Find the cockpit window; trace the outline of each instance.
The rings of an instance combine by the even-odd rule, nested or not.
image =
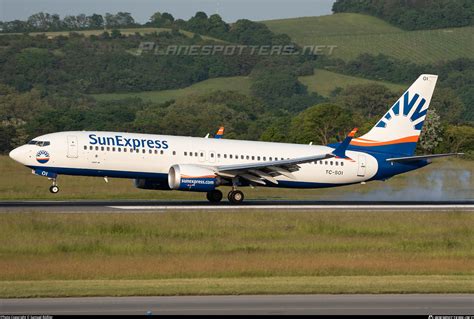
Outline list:
[[[50,141],[40,141],[30,140],[32,141],[28,142],[28,145],[36,145],[41,147],[48,146],[50,145]]]

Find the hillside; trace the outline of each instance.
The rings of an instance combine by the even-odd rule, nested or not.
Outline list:
[[[93,96],[99,100],[114,100],[134,97],[138,97],[148,101],[152,101],[156,103],[161,103],[166,101],[193,94],[207,93],[212,91],[223,90],[232,90],[240,92],[244,94],[249,94],[250,90],[250,78],[237,76],[235,77],[228,77],[209,79],[181,89],[132,93],[93,94]],[[405,86],[391,83],[369,80],[361,78],[339,74],[325,70],[316,69],[313,75],[299,77],[300,81],[307,86],[310,92],[315,92],[323,96],[328,97],[332,90],[338,87],[344,88],[350,85],[374,83],[385,85],[391,90],[396,91],[407,88]]]
[[[342,13],[325,16],[263,21],[274,33],[286,33],[300,45],[337,45],[332,57],[348,60],[352,59],[363,53],[379,54],[380,53],[400,59],[408,59],[416,63],[428,63],[443,60],[450,60],[462,57],[474,57],[474,27],[453,28],[447,29],[415,31],[404,31],[380,19],[367,15],[348,13]]]

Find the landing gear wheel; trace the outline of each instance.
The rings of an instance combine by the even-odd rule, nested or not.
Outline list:
[[[54,185],[50,187],[49,190],[51,193],[55,194],[59,192],[59,187],[55,185]]]
[[[235,190],[230,192],[229,191],[228,197],[229,201],[233,204],[240,204],[242,203],[244,199],[244,195],[241,191],[237,190]]]
[[[223,197],[223,195],[221,191],[219,190],[215,190],[208,192],[206,196],[208,200],[209,201],[213,203],[217,203],[221,201]]]

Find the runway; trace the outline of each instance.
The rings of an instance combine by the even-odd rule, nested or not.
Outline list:
[[[77,201],[0,201],[0,213],[21,211],[26,212],[32,211],[53,212],[156,212],[179,211],[224,211],[247,210],[300,210],[349,211],[347,212],[372,210],[383,211],[437,211],[474,211],[474,200],[460,201],[339,201],[299,201],[277,200],[249,200],[240,205],[233,205],[227,202],[212,204],[206,201],[190,201],[128,200],[113,200]]]
[[[184,296],[162,297],[110,297],[23,299],[0,299],[0,315],[11,314],[28,314],[61,315],[84,314],[117,315],[144,315],[148,314],[159,315],[215,315],[222,314],[237,315],[260,314],[283,314],[306,315],[310,314],[327,315],[407,315],[411,314],[420,315],[466,315],[474,313],[474,295],[426,295],[417,294],[413,295],[269,295],[247,296]]]

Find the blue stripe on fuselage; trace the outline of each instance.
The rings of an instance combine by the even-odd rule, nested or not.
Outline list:
[[[105,170],[92,169],[74,168],[56,167],[34,166],[27,166],[32,169],[40,169],[44,171],[61,175],[88,176],[103,177],[105,176],[115,178],[142,179],[151,179],[160,180],[168,183],[168,174],[160,173],[138,172],[127,171]],[[293,188],[325,188],[349,185],[355,183],[337,184],[295,181],[288,181],[278,181],[277,185],[268,182],[266,186],[272,187]],[[249,186],[249,184],[242,181],[243,182],[241,186]]]
[[[63,175],[91,176],[96,176],[101,177],[108,176],[106,177],[125,178],[142,178],[163,179],[167,179],[168,174],[159,173],[141,172],[126,171],[108,170],[91,169],[75,168],[57,167],[37,166],[29,166],[30,168],[35,169],[40,169],[44,171],[51,172]]]

